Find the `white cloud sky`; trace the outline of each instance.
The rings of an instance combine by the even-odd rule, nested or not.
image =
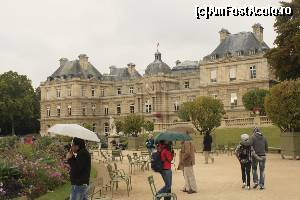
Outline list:
[[[151,0],[88,0],[84,1],[74,0],[28,0],[24,1],[16,0],[0,0],[1,5],[0,10],[0,73],[12,70],[28,76],[36,87],[57,69],[59,65],[58,61],[62,56],[71,60],[76,59],[79,54],[84,53],[88,55],[91,63],[102,73],[108,73],[108,66],[115,65],[119,67],[124,67],[130,62],[135,63],[138,70],[143,73],[147,65],[154,60],[154,53],[156,49],[156,42],[160,43],[159,49],[162,54],[162,59],[172,68],[177,60],[199,60],[212,51],[219,44],[219,36],[218,31],[222,28],[226,28],[232,33],[244,31],[252,31],[251,25],[258,22],[264,27],[264,40],[271,48],[276,35],[273,26],[275,17],[214,17],[209,20],[203,19],[197,20],[195,16],[195,5],[233,6],[240,7],[251,5],[259,7],[271,5],[275,7],[279,6],[279,0],[197,0]]]

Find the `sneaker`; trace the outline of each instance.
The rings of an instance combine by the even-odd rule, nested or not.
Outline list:
[[[260,187],[260,190],[264,190],[264,186],[262,184]]]
[[[253,187],[255,190],[258,186],[257,182],[256,184],[255,182]]]
[[[242,188],[245,188],[246,187],[246,183],[243,183]]]
[[[250,186],[247,186],[246,189],[249,190],[250,190]]]

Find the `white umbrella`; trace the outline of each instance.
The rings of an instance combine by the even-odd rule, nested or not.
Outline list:
[[[48,132],[53,134],[56,135],[60,135],[72,137],[75,137],[90,141],[100,142],[100,140],[95,133],[77,124],[57,124],[48,129]]]

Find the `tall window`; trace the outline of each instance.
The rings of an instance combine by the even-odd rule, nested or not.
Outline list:
[[[94,97],[95,95],[95,89],[96,88],[92,87],[91,92],[91,96]]]
[[[229,72],[229,77],[230,81],[236,80],[236,69],[235,68],[231,68]]]
[[[92,126],[92,131],[95,132],[96,130],[96,123],[93,123]]]
[[[232,108],[237,106],[237,93],[231,93],[231,100],[230,98],[231,106]]]
[[[129,93],[132,94],[133,94],[134,90],[133,86],[132,85],[129,89]]]
[[[59,106],[57,106],[57,116],[60,117],[61,111],[61,107]]]
[[[217,82],[217,71],[216,70],[212,70],[210,75],[211,77],[210,81],[211,79],[211,82]]]
[[[72,94],[71,87],[67,87],[67,96],[70,96],[68,97],[72,96]]]
[[[185,81],[184,84],[184,88],[189,88],[189,81]]]
[[[100,94],[102,98],[103,96],[104,98],[105,94],[104,88],[101,88],[101,91]]]
[[[83,105],[82,108],[82,115],[84,115],[85,117],[86,113],[86,105]]]
[[[109,112],[107,104],[104,108],[104,114],[107,115],[108,115],[108,110]]]
[[[47,107],[47,115],[49,118],[51,113],[50,112],[51,108],[49,107]]]
[[[85,96],[85,87],[83,85],[81,88],[81,96]]]
[[[174,107],[174,111],[177,111],[175,112],[179,111],[179,103],[176,101],[175,100]]]
[[[95,113],[96,107],[96,105],[94,104],[92,104],[92,112]]]
[[[250,67],[250,77],[251,79],[255,79],[256,77],[256,66],[254,65]]]
[[[61,96],[61,89],[59,88],[56,89],[56,94],[57,98],[60,98]]]
[[[117,114],[121,114],[121,105],[119,104],[117,104]]]
[[[151,105],[149,101],[150,100],[146,101],[145,106],[145,112],[147,113],[151,113]]]
[[[72,114],[72,109],[71,105],[68,105],[68,115],[71,116]]]
[[[134,104],[131,104],[130,107],[130,113],[134,113]]]
[[[107,122],[105,123],[104,124],[104,131],[105,135],[108,135],[109,131],[109,123]]]
[[[121,88],[117,88],[117,95],[121,95],[122,93]]]

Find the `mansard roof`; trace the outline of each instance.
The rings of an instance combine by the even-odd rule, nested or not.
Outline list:
[[[192,72],[198,70],[199,70],[199,63],[198,61],[194,61],[186,60],[182,62],[173,67],[171,71],[173,72],[171,73],[185,73]]]
[[[131,66],[123,68],[118,68],[114,66],[111,66],[110,69],[110,73],[108,74],[104,74],[103,76],[103,80],[116,81],[128,80],[137,79],[142,77],[134,67],[133,68],[129,67],[132,66],[133,63],[131,63],[127,64]],[[133,66],[135,66],[134,64]]]
[[[68,61],[67,59],[61,59],[61,65],[49,78],[48,76],[48,80],[52,80],[56,78],[63,79],[71,78],[74,77],[78,77],[82,79],[93,79],[91,78],[97,79],[101,79],[102,75],[101,74],[90,62],[86,62],[86,63],[84,66],[80,64],[79,60]]]
[[[234,34],[230,34],[227,36],[225,38],[217,47],[212,53],[205,57],[203,58],[205,59],[209,59],[213,56],[216,58],[220,58],[225,57],[229,54],[234,56],[235,55],[250,55],[252,50],[256,53],[260,53],[265,51],[269,49],[268,45],[264,42],[262,42],[258,41],[254,34],[251,32],[239,32],[241,33]]]

